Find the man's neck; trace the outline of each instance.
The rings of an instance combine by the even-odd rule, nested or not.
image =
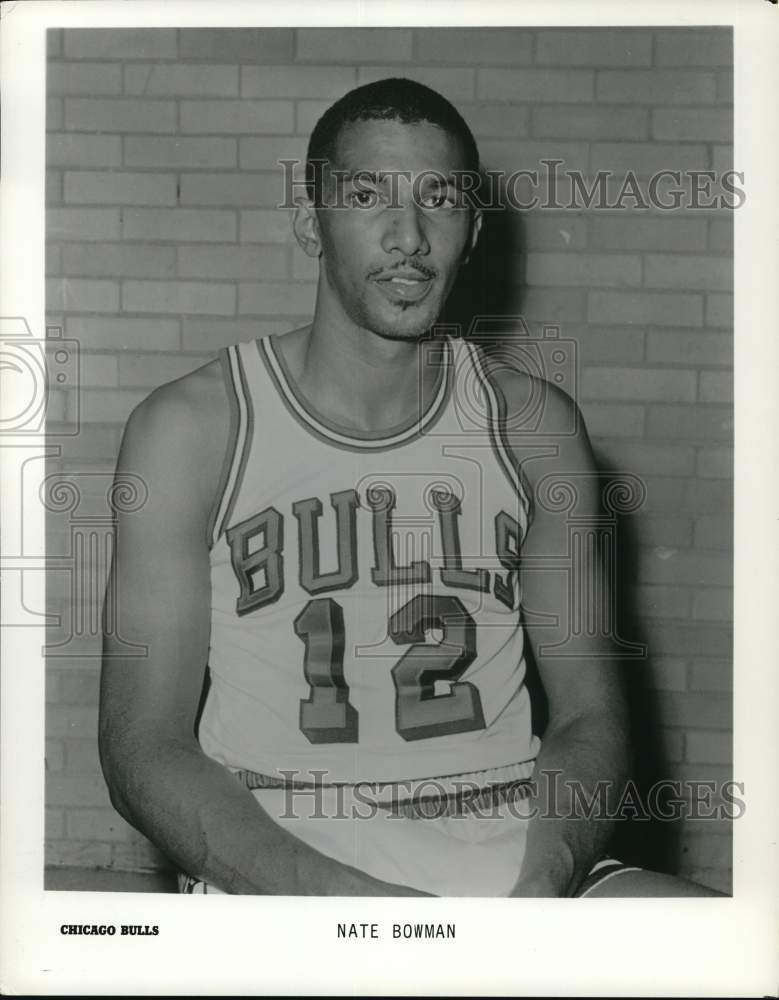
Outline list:
[[[332,325],[319,322],[315,319],[311,326],[290,339],[286,359],[298,388],[313,409],[335,423],[369,432],[385,430],[419,417],[429,408],[441,373],[433,360],[432,341],[427,335],[420,339],[392,340],[349,324],[336,332]]]

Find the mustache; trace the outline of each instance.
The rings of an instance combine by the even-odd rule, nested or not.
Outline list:
[[[367,278],[373,278],[380,275],[391,276],[394,272],[403,271],[414,270],[427,279],[432,279],[438,276],[438,271],[416,260],[411,259],[398,262],[390,267],[382,266],[378,266],[370,269],[367,273]]]

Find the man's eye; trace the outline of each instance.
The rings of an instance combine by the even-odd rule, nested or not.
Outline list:
[[[447,190],[440,190],[438,191],[430,192],[422,196],[421,203],[423,208],[430,209],[451,208],[456,206],[456,200]]]
[[[349,200],[350,204],[356,207],[363,208],[369,208],[376,204],[377,197],[376,192],[367,190],[356,190],[350,193]]]

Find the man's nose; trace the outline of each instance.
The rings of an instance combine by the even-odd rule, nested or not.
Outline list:
[[[421,219],[419,210],[412,200],[407,204],[391,208],[387,214],[387,227],[382,240],[382,247],[387,253],[397,249],[407,256],[418,254],[428,254],[430,247],[424,230],[424,220]]]

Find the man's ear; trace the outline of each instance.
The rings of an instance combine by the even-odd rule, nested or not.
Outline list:
[[[483,214],[481,210],[477,209],[474,211],[468,244],[463,263],[467,263],[473,250],[474,250],[478,240],[481,229],[483,218]]]
[[[318,221],[313,203],[309,199],[299,198],[296,202],[296,207],[293,219],[293,230],[298,243],[304,252],[311,257],[319,257],[322,249]]]

